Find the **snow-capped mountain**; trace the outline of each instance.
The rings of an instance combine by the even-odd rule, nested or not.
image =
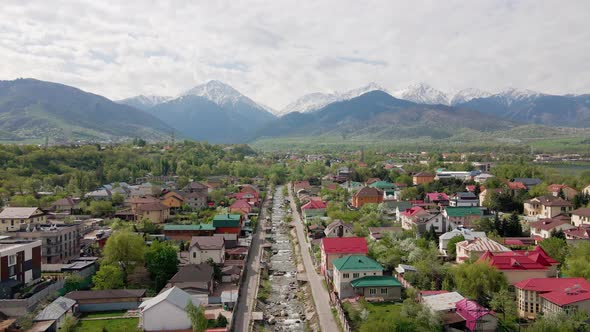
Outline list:
[[[461,90],[455,94],[450,102],[451,105],[456,105],[458,104],[467,102],[473,99],[482,98],[488,97],[492,95],[491,93],[475,88],[469,88]]]
[[[267,111],[267,107],[258,104],[251,99],[242,94],[231,86],[216,80],[212,80],[204,84],[192,88],[181,94],[180,97],[187,96],[199,96],[211,101],[220,106],[225,107],[234,107],[239,104],[242,103],[246,104],[252,107]]]
[[[139,96],[132,97],[117,101],[117,103],[128,105],[142,110],[146,110],[147,109],[163,103],[172,99],[173,98],[168,96],[146,95],[137,95]]]
[[[305,95],[293,102],[289,104],[283,109],[276,113],[279,116],[294,112],[307,113],[318,110],[334,102],[349,100],[371,91],[381,90],[380,91],[388,92],[384,88],[372,82],[368,84],[368,85],[341,93],[337,92],[333,93],[313,93]]]
[[[449,97],[443,92],[435,89],[425,83],[416,83],[418,84],[413,84],[404,89],[399,90],[394,92],[393,96],[397,98],[406,100],[421,104],[425,104],[436,105],[436,104],[449,105]]]
[[[494,95],[503,99],[507,105],[511,105],[514,101],[520,101],[541,96],[542,94],[538,92],[526,89],[507,88],[509,89],[504,90],[499,93]]]

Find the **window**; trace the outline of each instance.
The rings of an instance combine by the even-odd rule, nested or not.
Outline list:
[[[359,273],[353,273],[353,278],[359,278]]]
[[[343,278],[347,279],[348,277],[349,279],[349,273],[344,273],[343,276]]]
[[[8,256],[8,266],[11,266],[16,265],[16,255],[12,255]]]
[[[387,288],[381,288],[380,291],[381,294],[387,294],[388,290]]]
[[[376,289],[374,288],[370,288],[369,290],[369,294],[372,295],[376,295]]]
[[[193,252],[193,258],[196,258],[196,252]]]

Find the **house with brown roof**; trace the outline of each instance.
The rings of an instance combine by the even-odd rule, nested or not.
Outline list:
[[[159,201],[139,205],[135,213],[135,221],[140,221],[144,219],[148,219],[155,223],[164,223],[170,216],[170,208]]]
[[[192,295],[203,295],[207,296],[213,294],[214,285],[214,281],[213,277],[214,271],[213,267],[207,263],[203,263],[199,264],[191,264],[179,267],[178,271],[169,281],[162,291],[163,292],[168,289],[173,287],[177,287]]]
[[[335,220],[326,227],[324,231],[326,237],[353,237],[355,236],[352,225],[344,223],[342,220]]]
[[[182,206],[184,204],[185,198],[185,194],[179,191],[175,190],[172,190],[167,192],[162,196],[161,201],[162,204],[168,207],[172,210],[179,210]]]
[[[50,208],[51,211],[66,213],[72,214],[73,211],[79,209],[79,198],[66,197],[58,200],[53,203]]]
[[[382,203],[384,198],[382,191],[376,188],[364,187],[354,194],[352,198],[352,205],[356,208],[361,208],[365,204],[373,203],[376,204]]]
[[[436,174],[428,172],[420,172],[413,175],[413,184],[416,185],[425,184],[433,182],[436,176]]]
[[[586,224],[582,224],[582,225],[564,231],[565,237],[566,237],[566,241],[569,243],[582,240],[582,241],[586,241],[590,240],[590,225]]]
[[[225,239],[221,236],[195,236],[191,238],[191,242],[189,246],[189,262],[192,264],[197,264],[206,263],[210,258],[214,263],[223,264],[225,260]]]
[[[37,207],[5,207],[0,214],[0,233],[7,231],[18,231],[22,225],[34,223],[46,223],[47,217],[44,211]]]
[[[560,193],[562,193],[565,199],[570,200],[574,198],[574,197],[578,192],[578,191],[565,184],[552,184],[547,187],[548,192],[553,195],[553,196],[558,197]]]
[[[534,238],[538,241],[549,238],[553,232],[564,231],[575,228],[570,222],[570,218],[565,215],[559,215],[553,218],[547,218],[538,220],[538,221],[529,223],[531,235]]]
[[[578,226],[585,224],[586,224],[590,225],[590,208],[580,208],[573,211],[572,210],[572,214],[571,221],[573,225]]]
[[[550,195],[546,195],[548,196],[543,196],[534,198],[524,202],[524,212],[525,216],[531,217],[544,218],[552,218],[560,214],[570,214],[573,209],[573,204],[570,202],[559,197],[557,197]]]
[[[252,208],[252,206],[247,202],[249,201],[241,199],[243,200],[237,200],[229,207],[230,211],[230,213],[235,213],[240,214],[246,217],[247,217],[250,212],[251,214]]]

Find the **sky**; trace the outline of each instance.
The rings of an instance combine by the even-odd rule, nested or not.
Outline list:
[[[496,92],[508,87],[523,88],[554,94],[590,93],[590,0],[549,1],[541,0],[522,1],[514,0],[350,1],[214,0],[124,0],[77,1],[59,0],[1,0],[0,21],[0,80],[28,77],[68,84],[115,100],[140,94],[174,96],[194,86],[215,79],[229,84],[256,101],[278,110],[306,93],[344,91],[374,82],[392,91],[403,88],[412,83],[425,82],[438,89],[451,93],[468,87]]]

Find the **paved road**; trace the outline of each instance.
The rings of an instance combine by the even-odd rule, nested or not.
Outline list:
[[[246,276],[242,284],[239,298],[236,306],[235,319],[233,331],[249,331],[251,316],[255,306],[255,296],[259,278],[261,245],[264,239],[264,232],[260,230],[263,228],[261,225],[266,217],[266,204],[263,204],[262,208],[261,208],[258,222],[252,238],[251,248],[245,267]],[[275,193],[267,192],[267,199],[269,195],[274,196]]]
[[[331,309],[330,299],[328,291],[323,287],[323,278],[317,274],[313,264],[309,250],[308,242],[305,241],[305,235],[301,218],[296,207],[291,188],[291,184],[289,184],[289,199],[291,203],[291,208],[293,212],[293,222],[295,225],[296,230],[301,253],[306,272],[307,277],[312,293],[320,323],[321,331],[328,332],[332,332],[339,331],[339,329],[332,312]]]

